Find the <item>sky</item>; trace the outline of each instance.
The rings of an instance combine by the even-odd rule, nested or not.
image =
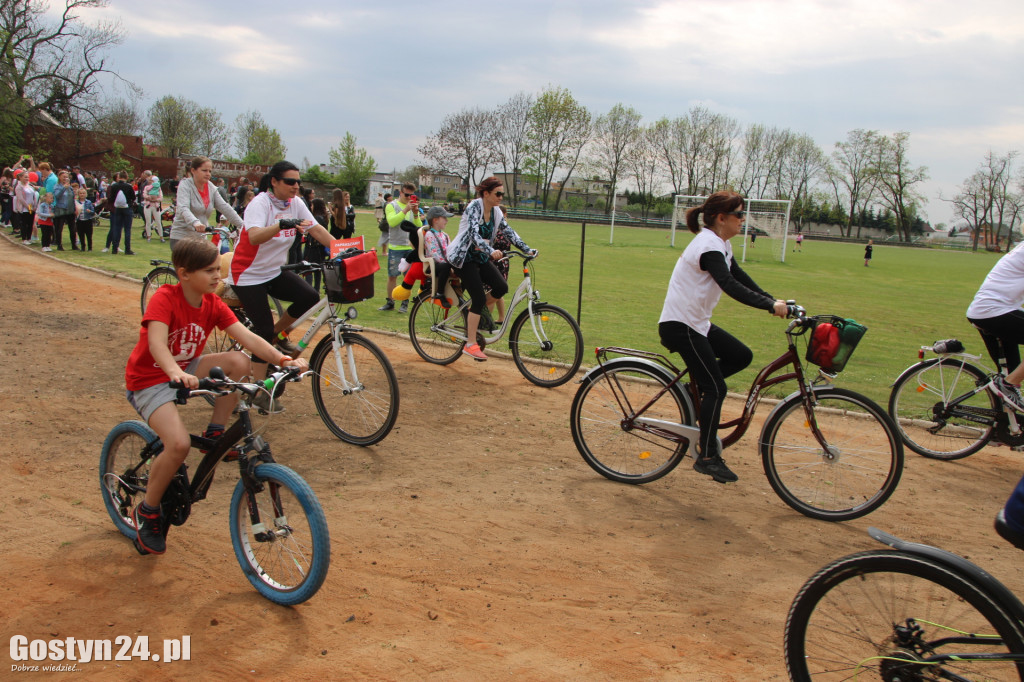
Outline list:
[[[174,0],[165,3],[111,0],[106,8],[82,12],[86,21],[119,20],[128,36],[109,54],[115,71],[144,89],[143,110],[165,94],[183,96],[219,110],[230,125],[238,114],[254,108],[281,134],[292,162],[327,163],[327,152],[350,131],[378,162],[378,170],[402,169],[421,160],[416,151],[447,115],[472,107],[494,108],[518,92],[537,94],[549,85],[565,87],[594,114],[605,113],[618,102],[638,110],[646,122],[681,116],[695,104],[732,117],[744,125],[759,123],[811,135],[827,154],[855,128],[910,132],[910,162],[929,169],[922,213],[934,223],[952,221],[949,200],[990,150],[1000,155],[1024,147],[1024,4],[1017,0],[821,0],[543,0],[508,0],[502,3],[305,1],[301,3]]]

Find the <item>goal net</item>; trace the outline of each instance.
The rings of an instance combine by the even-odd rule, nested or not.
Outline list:
[[[746,262],[747,250],[770,253],[775,260],[785,262],[787,244],[791,242],[789,234],[791,200],[765,200],[747,199],[745,227],[742,237],[741,262]],[[686,230],[685,216],[687,209],[704,203],[706,196],[676,195],[671,226],[672,242],[674,246],[676,226]]]

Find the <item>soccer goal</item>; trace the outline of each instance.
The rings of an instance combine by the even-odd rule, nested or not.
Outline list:
[[[746,262],[747,248],[758,250],[764,249],[780,262],[785,262],[788,238],[791,200],[766,200],[746,199],[747,214],[743,239],[743,247],[741,251],[741,262]],[[675,245],[675,232],[678,224],[685,230],[685,216],[687,209],[704,203],[706,196],[676,195],[671,226],[671,244]]]

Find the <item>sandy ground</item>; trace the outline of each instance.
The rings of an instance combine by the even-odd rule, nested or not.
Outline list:
[[[933,462],[908,453],[905,477],[890,502],[865,519],[841,524],[813,521],[784,506],[767,485],[750,435],[726,454],[741,481],[722,487],[684,467],[654,483],[635,488],[606,481],[587,467],[572,445],[567,416],[576,384],[548,390],[532,386],[505,360],[436,367],[420,361],[406,339],[374,334],[397,368],[402,400],[397,427],[381,444],[364,449],[335,440],[318,419],[305,384],[289,388],[287,413],[264,424],[277,459],[301,473],[325,507],[332,540],[332,567],[320,592],[306,604],[288,609],[265,601],[245,580],[231,550],[227,503],[237,474],[222,467],[207,500],[196,505],[186,526],[172,528],[167,555],[142,558],[114,528],[100,499],[97,466],[102,441],[112,425],[135,416],[123,396],[123,365],[137,336],[139,284],[78,269],[0,239],[0,320],[9,340],[0,369],[0,404],[5,424],[0,452],[0,617],[5,644],[15,635],[47,640],[148,636],[154,652],[166,638],[191,637],[190,662],[98,661],[77,665],[76,679],[154,679],[203,676],[212,679],[576,679],[785,680],[781,643],[786,610],[799,587],[824,562],[874,544],[863,531],[870,525],[961,552],[1019,591],[1023,586],[1020,555],[991,531],[991,520],[1022,471],[1022,454],[991,447],[961,462]],[[198,400],[182,409],[191,427],[202,428],[210,409]]]

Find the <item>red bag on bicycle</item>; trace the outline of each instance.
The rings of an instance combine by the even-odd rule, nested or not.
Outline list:
[[[816,325],[812,335],[807,356],[809,361],[827,370],[832,368],[833,362],[840,345],[840,334],[836,326],[827,322],[823,322]]]

